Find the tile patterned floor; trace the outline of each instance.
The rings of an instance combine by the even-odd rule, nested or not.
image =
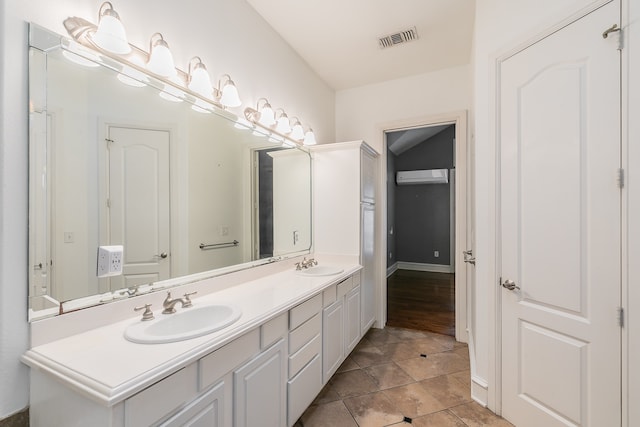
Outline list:
[[[398,426],[437,427],[476,427],[480,426],[505,427],[513,425],[470,399],[470,378],[468,349],[466,344],[457,343],[452,337],[428,332],[389,327],[384,329],[371,329],[341,366],[294,427],[375,427]]]

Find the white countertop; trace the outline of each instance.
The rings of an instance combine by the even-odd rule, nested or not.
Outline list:
[[[348,264],[332,264],[344,269],[342,273],[333,276],[313,277],[302,276],[291,270],[275,273],[225,289],[193,298],[193,306],[217,303],[233,304],[242,310],[242,316],[237,322],[222,330],[203,336],[178,342],[159,344],[138,344],[127,341],[122,334],[130,324],[141,321],[139,313],[133,317],[31,348],[21,359],[32,368],[42,370],[57,378],[76,390],[101,403],[110,406],[117,403],[191,363],[315,295],[331,285],[337,283],[361,269],[360,265]],[[158,309],[153,311],[157,319],[163,316]]]

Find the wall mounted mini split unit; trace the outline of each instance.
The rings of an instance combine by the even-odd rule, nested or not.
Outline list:
[[[428,170],[397,171],[396,180],[397,185],[406,185],[429,184],[444,184],[448,183],[448,169],[432,169]]]

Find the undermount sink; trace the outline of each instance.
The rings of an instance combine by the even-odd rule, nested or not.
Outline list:
[[[319,265],[300,270],[295,270],[298,274],[306,276],[326,276],[335,275],[343,272],[344,269],[334,266],[328,265]]]
[[[159,314],[154,321],[140,321],[129,326],[125,331],[124,335],[127,340],[137,343],[150,344],[176,342],[202,336],[222,329],[234,323],[240,318],[242,313],[239,308],[228,305],[205,305],[207,306],[192,307],[183,309],[174,314]]]

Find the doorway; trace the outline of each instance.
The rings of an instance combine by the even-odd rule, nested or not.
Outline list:
[[[392,131],[386,133],[387,149],[387,257],[387,325],[417,329],[455,336],[455,145],[456,123],[446,123]]]

